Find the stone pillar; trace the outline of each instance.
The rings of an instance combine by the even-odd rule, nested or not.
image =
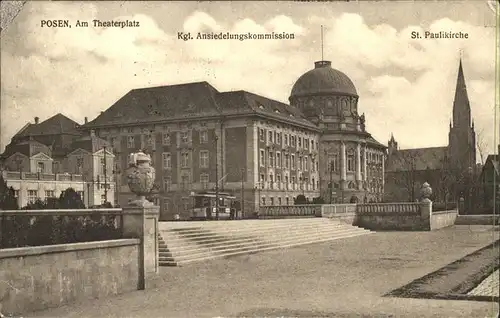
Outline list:
[[[420,205],[420,213],[422,221],[422,226],[424,227],[420,230],[432,230],[431,218],[432,212],[432,202],[429,198],[425,198],[421,200]]]
[[[356,180],[359,182],[361,179],[361,146],[359,142],[358,143],[356,149]]]
[[[159,211],[160,207],[156,206],[129,206],[123,208],[123,238],[139,238],[141,242],[139,248],[139,282],[138,289],[143,290],[152,284],[159,271],[158,225]]]
[[[367,153],[366,144],[363,149],[363,179],[366,183],[367,179]]]
[[[347,170],[346,164],[347,166],[346,157],[346,149],[345,144],[342,140],[341,145],[341,165],[340,163],[341,169],[341,181],[345,182],[347,178],[346,177],[346,168]]]

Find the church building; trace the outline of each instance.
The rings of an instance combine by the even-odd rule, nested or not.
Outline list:
[[[386,182],[385,195],[385,201],[413,201],[418,199],[418,192],[423,182],[428,182],[434,190],[434,200],[441,202],[449,202],[454,201],[460,196],[466,196],[468,186],[476,176],[477,171],[476,158],[476,139],[473,121],[471,117],[471,111],[462,63],[460,59],[453,105],[452,120],[449,125],[448,145],[443,147],[400,149],[393,135],[388,143],[388,153],[385,177]]]

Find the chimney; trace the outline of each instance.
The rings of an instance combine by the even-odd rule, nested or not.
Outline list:
[[[84,119],[84,123],[87,124],[88,122],[88,117],[85,117]]]
[[[35,124],[39,124],[39,117],[34,117],[35,123]]]

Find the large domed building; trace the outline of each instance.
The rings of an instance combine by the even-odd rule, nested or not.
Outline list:
[[[300,76],[293,86],[289,99],[291,106],[297,107],[304,115],[310,121],[319,128],[319,170],[321,195],[325,200],[335,202],[358,201],[381,201],[384,183],[384,155],[386,147],[375,140],[365,129],[365,116],[358,113],[358,103],[359,97],[355,86],[350,78],[342,72],[331,67],[331,61],[317,61],[313,69]]]
[[[260,206],[278,206],[293,205],[300,194],[311,200],[320,197],[327,203],[378,201],[382,199],[384,183],[383,174],[385,146],[375,141],[365,129],[365,117],[358,113],[359,96],[352,80],[345,74],[333,68],[330,61],[318,61],[314,68],[299,76],[291,90],[288,104],[245,91],[221,92],[207,82],[188,83],[133,89],[93,120],[83,125],[83,129],[90,131],[111,143],[117,164],[114,170],[117,181],[119,204],[125,204],[133,195],[128,189],[124,172],[127,168],[129,154],[140,149],[151,154],[156,173],[156,187],[151,195],[161,207],[161,219],[167,220],[178,214],[183,218],[188,218],[193,207],[192,192],[222,191],[231,193],[240,203],[239,208],[245,216],[259,211]]]

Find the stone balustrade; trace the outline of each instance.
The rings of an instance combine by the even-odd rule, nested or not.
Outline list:
[[[356,204],[324,204],[326,205],[322,205],[322,215],[330,217],[336,215],[356,214]]]
[[[308,205],[302,205],[280,206],[264,206],[260,207],[259,214],[259,218],[287,217],[312,217],[316,216],[320,217],[321,213],[322,205],[315,205],[312,204]]]
[[[5,171],[3,171],[3,176],[5,180],[33,180],[56,181],[83,181],[83,176],[76,174],[69,174],[65,173],[59,174],[50,174],[34,172]]]
[[[401,213],[418,214],[420,213],[421,203],[417,202],[403,202],[399,203],[378,203],[356,204],[356,212],[359,214],[386,213]]]

